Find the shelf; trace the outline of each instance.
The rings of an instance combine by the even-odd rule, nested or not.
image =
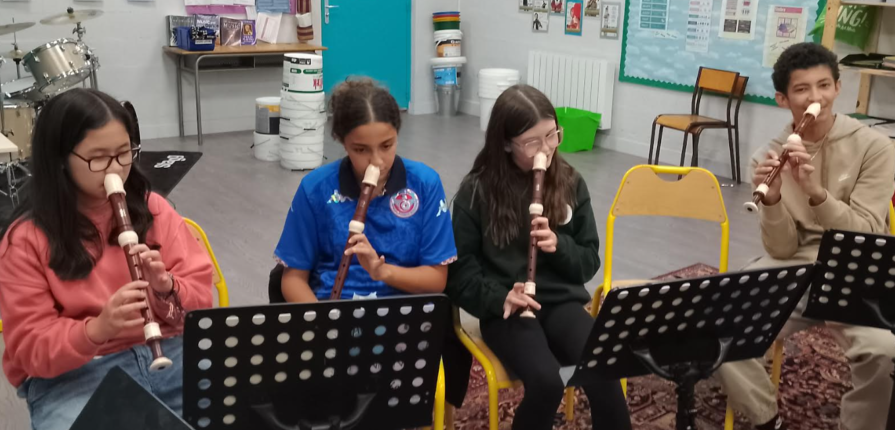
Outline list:
[[[869,75],[895,78],[895,70],[878,69],[862,68],[847,66],[840,65],[840,69],[843,70],[857,71],[863,75]]]
[[[841,1],[841,4],[846,5],[861,5],[870,6],[891,7],[895,7],[895,1],[891,0],[884,3],[877,1],[871,1],[849,0]]]

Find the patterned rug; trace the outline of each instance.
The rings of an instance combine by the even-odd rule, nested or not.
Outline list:
[[[792,430],[833,430],[838,428],[839,405],[842,394],[851,389],[849,368],[841,350],[823,328],[814,328],[795,335],[786,340],[782,382],[779,396],[782,412]],[[643,430],[673,430],[675,426],[676,399],[673,384],[654,376],[647,376],[628,380],[628,402],[634,429]],[[462,408],[455,413],[455,429],[488,429],[487,386],[483,368],[474,360],[467,395]],[[716,380],[706,380],[697,385],[698,426],[703,429],[722,429],[727,401]],[[555,430],[592,429],[586,396],[578,389],[573,422],[565,422],[558,412]],[[524,396],[524,388],[512,390],[501,390],[499,406],[500,430],[510,429],[515,408]],[[682,279],[717,274],[717,269],[702,263],[654,278],[658,280]],[[736,430],[747,430],[752,428],[743,417],[737,416]]]

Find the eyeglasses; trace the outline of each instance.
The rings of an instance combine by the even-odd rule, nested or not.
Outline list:
[[[563,137],[563,130],[561,126],[557,130],[549,134],[543,138],[538,138],[532,139],[519,143],[524,155],[528,157],[534,157],[545,144],[551,149],[554,149],[558,147],[562,141]]]
[[[101,172],[106,170],[110,167],[113,160],[116,160],[119,165],[124,167],[133,164],[134,160],[138,157],[141,147],[139,145],[127,151],[111,156],[101,156],[90,159],[85,158],[73,151],[71,153],[83,161],[88,163],[88,167],[91,172]]]

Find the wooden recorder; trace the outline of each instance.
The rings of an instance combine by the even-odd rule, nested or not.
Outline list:
[[[354,235],[363,233],[365,226],[366,213],[370,202],[373,197],[373,192],[378,183],[380,175],[380,169],[373,165],[369,165],[366,170],[362,183],[361,192],[353,218],[349,225],[349,241]],[[330,298],[332,300],[337,300],[341,298],[341,294],[348,272],[351,260],[355,256],[351,255],[346,255],[343,253],[335,280]],[[347,251],[351,246],[346,242],[345,250]]]
[[[534,164],[532,169],[533,179],[532,202],[529,207],[530,217],[532,221],[544,213],[543,200],[543,187],[545,174],[547,166],[547,156],[542,152],[538,152],[534,158]],[[524,293],[534,299],[536,292],[536,273],[538,246],[539,238],[530,235],[530,241],[528,253],[528,258],[527,279],[524,285]],[[526,318],[535,318],[535,315],[531,307],[526,307],[519,316]],[[534,231],[538,228],[532,223],[530,231]]]

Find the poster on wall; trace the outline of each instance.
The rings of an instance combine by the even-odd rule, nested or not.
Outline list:
[[[549,14],[544,12],[533,12],[532,17],[532,31],[536,33],[547,33],[549,25]]]
[[[533,11],[546,13],[549,12],[550,0],[534,0],[533,3]]]
[[[689,6],[687,24],[687,31],[686,50],[690,52],[697,52],[704,53],[708,52],[709,48],[710,29],[711,25],[713,0],[691,0]]]
[[[618,32],[621,6],[619,3],[611,2],[603,2],[602,7],[602,17],[600,37],[606,39],[618,39]]]
[[[560,15],[564,14],[565,10],[565,0],[551,0],[550,5],[550,11],[552,14],[556,14]]]
[[[667,20],[669,8],[669,0],[641,0],[640,19],[640,28],[661,31],[667,31]]]
[[[580,36],[582,32],[582,24],[583,0],[566,0],[565,34],[570,35],[575,35]]]
[[[534,3],[537,1],[541,1],[539,0],[519,0],[519,12],[524,12],[529,13],[533,11],[534,9]]]
[[[585,5],[584,12],[585,17],[596,17],[600,15],[600,4],[599,0],[587,0]]]
[[[754,40],[755,24],[759,1],[757,0],[722,0],[722,12],[719,25],[719,35],[721,38],[742,40]]]
[[[772,68],[777,59],[780,55],[787,47],[805,40],[807,21],[807,14],[805,8],[792,6],[771,6],[768,14],[764,50],[764,59],[763,63],[764,67]]]

